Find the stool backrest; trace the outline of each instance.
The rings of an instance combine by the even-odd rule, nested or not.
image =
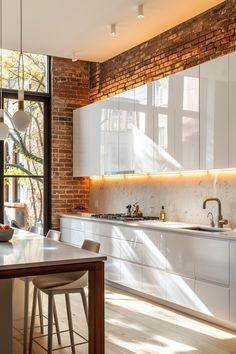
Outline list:
[[[60,241],[61,233],[60,231],[50,229],[47,234],[46,237],[55,241]]]
[[[95,253],[99,253],[100,245],[100,243],[90,240],[85,239],[83,243],[81,248]]]

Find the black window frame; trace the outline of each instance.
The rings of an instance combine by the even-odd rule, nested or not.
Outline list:
[[[44,220],[44,229],[43,231],[45,235],[51,227],[51,209],[52,211],[51,202],[51,59],[52,58],[48,57],[47,64],[47,84],[48,92],[37,92],[25,91],[25,100],[30,100],[34,101],[43,102],[44,106],[44,170],[43,168],[44,173],[43,177],[44,181],[43,204]],[[4,224],[4,141],[0,141],[0,223]],[[2,89],[2,107],[5,98],[13,99],[17,100],[18,96],[18,91],[16,90]],[[27,178],[38,178],[38,176],[29,176],[31,177],[24,176]],[[5,176],[8,177],[13,177],[17,178],[17,176]]]

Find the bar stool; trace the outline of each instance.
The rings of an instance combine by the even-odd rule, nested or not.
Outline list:
[[[75,346],[77,345],[74,341],[74,333],[78,334],[81,338],[86,341],[80,344],[87,343],[86,338],[74,331],[72,319],[70,299],[69,294],[74,293],[79,293],[81,296],[85,313],[86,319],[88,322],[87,302],[84,290],[85,286],[87,286],[87,271],[81,271],[77,272],[55,274],[35,277],[33,281],[34,287],[34,291],[31,322],[29,344],[29,354],[32,354],[33,336],[35,320],[37,296],[39,290],[48,295],[48,342],[47,353],[52,354],[53,348],[53,312],[55,308],[54,295],[61,294],[65,295],[66,306],[70,338],[72,353],[75,353]],[[81,248],[93,252],[98,253],[100,248],[100,244],[94,241],[88,240],[84,240],[83,244]]]
[[[23,354],[27,354],[28,348],[28,325],[29,303],[29,290],[30,284],[33,280],[36,277],[24,277],[26,278],[21,278],[19,279],[25,283],[24,288],[24,327],[23,331],[24,335],[23,348]],[[44,331],[43,318],[42,301],[40,292],[38,292],[38,305],[40,324],[41,333],[43,334]],[[61,232],[59,231],[50,229],[47,234],[46,237],[56,241],[59,241],[61,236]],[[61,344],[59,326],[57,312],[55,307],[54,312],[54,316],[55,324],[57,331],[57,336],[59,344]]]

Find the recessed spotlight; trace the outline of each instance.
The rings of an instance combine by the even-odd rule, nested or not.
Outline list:
[[[139,4],[138,9],[138,16],[137,14],[138,19],[143,19],[144,17],[143,4]]]
[[[116,28],[116,24],[111,24],[110,35],[110,36],[115,37],[117,36]]]

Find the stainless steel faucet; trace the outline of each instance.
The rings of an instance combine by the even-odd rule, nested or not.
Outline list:
[[[210,201],[216,201],[218,204],[218,226],[219,228],[223,228],[223,224],[224,225],[228,224],[228,220],[224,219],[222,213],[222,207],[221,202],[219,198],[207,198],[203,203],[203,209],[206,209],[206,203]]]

